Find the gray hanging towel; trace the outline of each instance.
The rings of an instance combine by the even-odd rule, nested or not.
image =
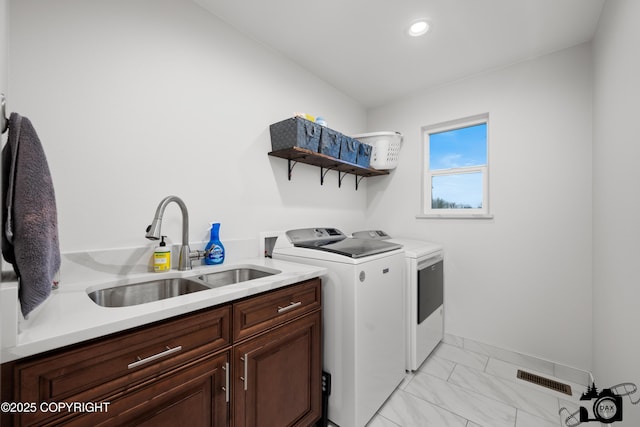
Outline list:
[[[19,279],[19,296],[22,314],[26,317],[35,308],[49,297],[57,273],[60,267],[60,256],[55,195],[49,168],[41,143],[29,119],[12,112],[9,122],[8,141],[2,151],[2,169],[3,173],[2,194],[2,250],[3,258],[12,265]]]

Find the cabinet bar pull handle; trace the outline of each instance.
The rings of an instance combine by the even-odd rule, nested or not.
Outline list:
[[[288,311],[301,305],[302,305],[302,302],[300,301],[296,302],[291,302],[288,306],[282,307],[278,306],[278,313],[282,313]]]
[[[224,366],[222,368],[225,372],[225,386],[222,387],[222,390],[225,391],[225,398],[227,404],[230,400],[230,387],[229,380],[230,382],[229,364],[227,361]]]
[[[244,382],[244,390],[247,391],[248,375],[248,356],[245,352],[244,357],[239,358],[244,362],[244,374],[243,378],[241,375],[240,379]]]
[[[178,346],[173,348],[167,346],[165,351],[156,354],[143,359],[138,356],[138,360],[129,364],[127,369],[133,369],[140,366],[151,362],[171,354],[176,353],[182,350],[182,346]]]

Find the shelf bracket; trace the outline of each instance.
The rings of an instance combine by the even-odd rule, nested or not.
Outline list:
[[[298,162],[299,161],[293,161],[293,165],[291,159],[288,159],[288,180],[291,181],[292,175],[292,171],[295,166]]]
[[[339,177],[338,184],[339,189],[340,187],[343,179],[347,174],[345,171],[344,173],[339,171],[338,172]]]
[[[325,168],[321,166],[320,169],[321,174],[320,175],[320,181],[321,185],[323,185],[326,174],[332,169],[330,168]]]
[[[360,180],[361,182],[364,177],[365,176],[360,176],[354,175],[355,177],[355,190],[357,191],[359,186]]]

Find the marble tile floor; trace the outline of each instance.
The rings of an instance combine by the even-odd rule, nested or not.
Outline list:
[[[379,410],[366,427],[564,427],[558,411],[564,406],[571,412],[578,410],[580,397],[592,379],[588,373],[524,355],[508,351],[473,341],[447,335],[434,351],[418,370],[408,374],[403,382]],[[564,394],[518,379],[517,374],[518,368],[571,385],[573,396]],[[597,427],[594,422],[590,426]]]

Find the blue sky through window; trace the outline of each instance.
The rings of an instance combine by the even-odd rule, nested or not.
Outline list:
[[[437,133],[430,134],[429,139],[429,161],[431,170],[436,170],[474,166],[486,165],[487,161],[487,127],[486,123],[476,125]]]
[[[471,208],[476,209],[482,208],[482,173],[465,173],[463,174],[440,175],[432,177],[432,208],[437,209],[445,209],[458,208],[467,209]]]

